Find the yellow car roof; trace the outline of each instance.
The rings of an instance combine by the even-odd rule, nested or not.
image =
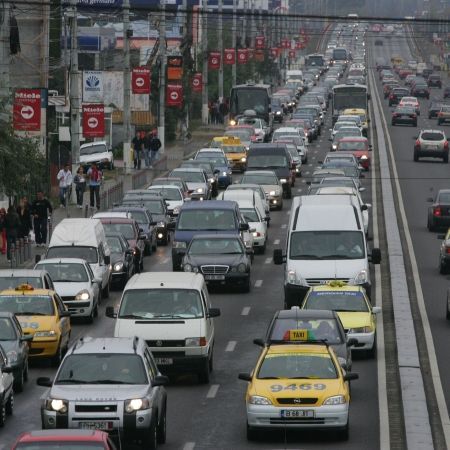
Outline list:
[[[218,137],[214,137],[213,139],[213,142],[220,142],[224,144],[225,145],[237,145],[241,144],[241,141],[239,137],[229,136],[222,136]]]
[[[283,344],[279,345],[272,345],[267,348],[266,355],[274,354],[293,353],[297,353],[312,354],[310,353],[319,354],[330,354],[328,347],[324,344],[300,344]]]
[[[13,289],[9,289],[1,291],[0,295],[10,296],[21,295],[29,295],[33,296],[40,295],[46,295],[53,296],[54,292],[53,290],[38,288],[34,288],[31,286],[20,285]]]
[[[347,115],[350,114],[351,116],[352,112],[354,114],[366,114],[366,110],[362,108],[347,108],[349,109],[345,109],[343,113],[344,115],[347,114]]]
[[[315,286],[314,286],[309,289],[312,291],[341,291],[354,292],[363,291],[363,288],[359,285],[349,285],[345,283],[338,281],[331,281],[328,283],[323,285]]]

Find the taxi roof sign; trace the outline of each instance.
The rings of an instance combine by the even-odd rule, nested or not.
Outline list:
[[[308,338],[310,338],[309,334],[310,334],[307,329],[296,329],[294,330],[287,330],[284,336],[285,340],[292,341],[308,341]]]
[[[343,287],[347,286],[347,283],[341,280],[333,280],[326,283],[331,287]]]
[[[30,284],[25,283],[18,285],[15,289],[15,291],[33,291],[34,289],[34,287]]]

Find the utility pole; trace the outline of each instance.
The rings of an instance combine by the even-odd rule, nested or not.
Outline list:
[[[203,57],[202,78],[202,125],[208,125],[209,114],[208,103],[208,48],[207,25],[208,22],[207,17],[207,0],[203,0],[202,5],[202,53]]]
[[[131,35],[129,16],[130,10],[130,0],[123,0],[123,56],[124,60],[123,75],[123,134],[124,138],[123,143],[123,154],[125,166],[125,169],[131,170],[133,166],[131,147],[131,80],[130,57],[130,44],[129,39]]]
[[[234,48],[235,52],[235,64],[232,65],[232,86],[236,85],[237,79],[237,59],[236,38],[237,28],[236,4],[237,0],[233,0],[233,7],[232,28],[232,47]]]
[[[10,29],[9,25],[10,9],[10,2],[6,2],[2,3],[3,10],[0,19],[0,100],[5,101],[6,105],[11,103],[10,88],[10,44],[9,35]],[[9,118],[9,112],[5,112]]]
[[[80,104],[79,79],[80,75],[78,65],[78,42],[77,38],[78,33],[77,26],[77,0],[71,0],[71,6],[70,10],[71,26],[70,35],[71,39],[70,52],[70,120],[71,142],[72,173],[76,173],[80,158]]]
[[[249,0],[243,0],[243,24],[242,43],[243,47],[246,48],[246,37],[247,19],[247,15],[246,17],[247,11],[247,1]]]
[[[222,18],[223,10],[223,0],[218,0],[218,43],[219,51],[221,56],[220,58],[220,62],[218,78],[218,90],[219,102],[223,102],[223,79],[224,75],[223,52],[223,16]]]
[[[159,26],[159,38],[160,60],[159,89],[159,111],[158,136],[161,142],[161,147],[160,152],[165,153],[165,101],[166,79],[166,21],[165,0],[161,0],[161,14]]]

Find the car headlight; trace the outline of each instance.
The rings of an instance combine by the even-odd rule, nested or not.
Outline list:
[[[345,404],[346,402],[345,396],[341,395],[336,395],[338,396],[332,396],[327,398],[323,403],[323,405],[338,405]]]
[[[336,144],[332,144],[332,149],[335,150],[337,149],[337,145]]]
[[[280,181],[281,184],[283,184],[287,183],[287,179],[285,178],[281,178]]]
[[[49,331],[39,331],[35,332],[34,337],[55,337],[56,335],[56,331],[52,330],[47,330]]]
[[[300,285],[307,286],[306,280],[295,272],[294,270],[289,270],[287,273],[287,280],[289,284]]]
[[[185,339],[185,347],[202,346],[206,346],[206,341],[205,337],[189,337]]]
[[[362,160],[366,160],[369,158],[365,155],[362,155],[360,159]]]
[[[187,263],[185,265],[184,263],[183,270],[186,272],[192,272],[192,265]]]
[[[164,221],[160,221],[157,223],[157,227],[162,228],[164,228],[166,225]]]
[[[180,210],[180,206],[176,206],[175,208],[174,206],[173,213],[174,214],[179,214]]]
[[[247,159],[244,155],[241,159],[242,162],[246,162],[247,160]]]
[[[271,400],[266,397],[262,396],[254,395],[249,397],[249,404],[256,405],[270,405],[272,404]]]
[[[46,400],[45,409],[51,411],[55,411],[61,413],[66,413],[68,409],[68,401],[60,399],[51,399],[51,398]]]
[[[89,291],[85,290],[81,290],[83,291],[78,292],[75,297],[75,300],[83,300],[85,301],[89,299],[90,298],[90,294]]]
[[[211,184],[215,183],[216,179],[215,181],[215,178],[210,178],[209,181]]]
[[[123,268],[123,263],[116,263],[115,265],[114,263],[113,270],[116,272],[120,272]]]
[[[373,330],[374,329],[370,326],[366,326],[362,327],[350,328],[348,331],[348,333],[371,333]]]
[[[240,263],[237,267],[237,271],[241,273],[245,273],[247,268],[245,264],[244,263]]]
[[[7,353],[6,357],[7,355],[8,364],[10,365],[16,363],[18,359],[18,355],[16,351],[12,350],[8,352]]]
[[[126,413],[131,413],[140,410],[150,409],[150,403],[148,399],[144,398],[137,398],[139,399],[134,399],[126,400],[125,403],[125,409]]]
[[[228,172],[227,171],[223,171],[222,174],[222,176],[227,176],[228,174]]]
[[[236,125],[236,121],[234,120],[230,120],[229,125],[231,126],[235,126]]]
[[[182,241],[174,241],[172,244],[173,248],[184,248],[185,250],[186,246],[186,242]]]
[[[281,115],[281,111],[276,111],[276,115]]]
[[[276,194],[276,192],[274,191],[270,191],[269,194],[271,196],[275,196]]]
[[[196,191],[196,193],[203,193],[204,191],[204,189],[202,188],[197,188]]]
[[[367,282],[368,280],[368,273],[366,269],[363,269],[355,276],[354,281],[355,284],[363,284]]]

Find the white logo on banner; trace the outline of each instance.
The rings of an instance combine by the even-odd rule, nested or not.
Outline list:
[[[83,102],[103,103],[104,99],[104,92],[103,71],[83,71]]]

